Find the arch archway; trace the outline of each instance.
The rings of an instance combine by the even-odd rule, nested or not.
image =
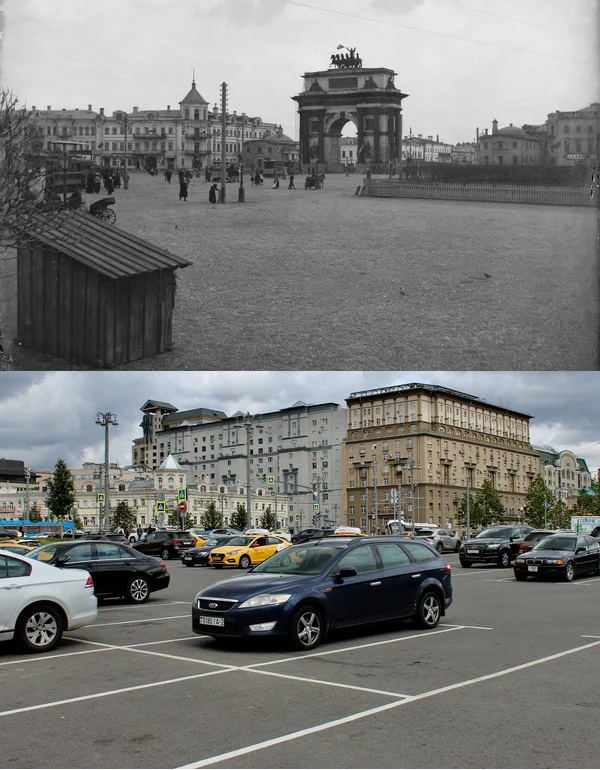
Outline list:
[[[356,127],[356,167],[359,172],[385,170],[399,165],[402,151],[402,100],[407,97],[394,84],[395,71],[385,68],[368,68],[352,66],[304,73],[304,92],[292,98],[297,102],[300,116],[300,153],[302,172],[315,168],[327,172],[343,171],[345,166],[341,153],[341,136],[345,126],[352,122]]]

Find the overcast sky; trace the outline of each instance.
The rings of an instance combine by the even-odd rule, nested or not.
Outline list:
[[[11,87],[28,106],[66,108],[104,107],[107,115],[116,110],[175,108],[189,89],[194,67],[198,90],[211,105],[219,98],[221,81],[230,84],[229,108],[284,125],[285,134],[296,136],[296,104],[289,98],[301,90],[303,72],[326,69],[338,44],[357,48],[365,67],[386,67],[397,71],[396,86],[410,96],[404,102],[404,129],[453,142],[473,140],[476,127],[490,127],[495,117],[501,126],[543,123],[549,111],[580,109],[599,99],[600,81],[597,51],[599,0],[316,0],[172,0],[104,0],[100,3],[77,0],[5,0],[6,25],[2,63],[2,85]]]
[[[32,468],[51,469],[60,456],[73,468],[85,461],[102,462],[104,430],[95,425],[97,411],[117,413],[119,425],[111,430],[111,460],[126,465],[130,463],[132,440],[140,436],[141,406],[149,399],[167,401],[182,410],[200,407],[220,409],[230,415],[238,411],[261,413],[288,407],[299,400],[314,404],[332,401],[344,405],[344,399],[353,391],[417,382],[441,385],[484,398],[489,402],[532,415],[531,442],[580,452],[594,472],[600,464],[600,373],[589,372],[160,372],[5,372],[0,377],[0,456],[23,461]]]

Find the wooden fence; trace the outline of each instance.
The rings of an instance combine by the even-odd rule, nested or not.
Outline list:
[[[589,206],[598,205],[598,194],[592,197],[589,186],[582,188],[566,188],[535,186],[492,185],[466,184],[425,184],[373,179],[365,179],[362,195],[372,197],[420,198],[438,199],[467,200],[485,202],[498,202],[572,206]]]

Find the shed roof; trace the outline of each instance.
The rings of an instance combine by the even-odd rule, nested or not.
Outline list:
[[[112,279],[116,279],[168,269],[175,269],[190,266],[191,262],[125,231],[103,222],[98,218],[88,213],[62,223],[59,227],[40,232],[27,233],[30,237],[72,258],[78,262]]]

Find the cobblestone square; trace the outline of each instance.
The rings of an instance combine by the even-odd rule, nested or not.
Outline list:
[[[137,361],[120,368],[170,370],[243,369],[512,369],[597,369],[598,357],[598,315],[597,212],[587,208],[356,197],[360,176],[328,175],[323,191],[304,190],[304,176],[295,177],[296,190],[287,190],[287,179],[275,190],[269,178],[257,189],[245,178],[246,204],[238,204],[238,184],[227,184],[227,205],[208,203],[209,184],[203,178],[191,180],[188,202],[179,202],[176,176],[169,186],[162,176],[154,177],[134,173],[129,190],[116,190],[117,225],[194,262],[179,273],[174,318],[174,349],[169,353]],[[56,369],[83,368],[19,347],[13,353],[16,369]],[[7,278],[4,291],[11,299],[4,334],[9,340],[16,332],[14,293]],[[87,196],[87,204],[102,196]],[[5,273],[15,273],[8,261]]]

